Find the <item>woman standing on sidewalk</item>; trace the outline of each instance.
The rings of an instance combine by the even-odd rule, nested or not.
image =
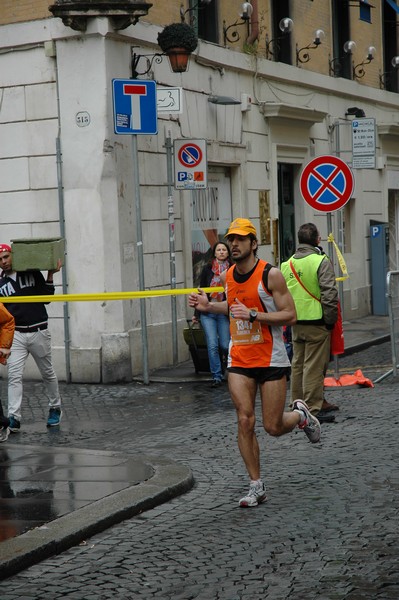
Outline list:
[[[209,313],[204,312],[200,314],[196,311],[193,317],[193,322],[198,322],[199,317],[206,338],[210,368],[212,376],[212,387],[217,387],[222,384],[223,374],[223,369],[220,354],[224,357],[227,356],[230,339],[229,320],[227,316],[223,314]],[[209,261],[202,270],[199,287],[221,287],[220,277],[223,272],[228,270],[232,263],[230,249],[225,242],[217,242],[212,249],[212,254]],[[226,299],[224,292],[215,292],[207,295],[210,302],[220,302]]]

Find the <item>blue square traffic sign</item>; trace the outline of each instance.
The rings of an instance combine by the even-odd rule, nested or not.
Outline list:
[[[113,97],[114,119],[114,130],[116,134],[157,134],[157,101],[156,84],[154,81],[113,79]]]

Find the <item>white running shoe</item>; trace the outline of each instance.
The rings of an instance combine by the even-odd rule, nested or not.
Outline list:
[[[298,427],[303,430],[311,443],[315,443],[319,442],[321,434],[321,427],[319,422],[317,418],[311,414],[306,404],[301,400],[296,400],[293,405],[293,410],[301,413],[306,417],[302,424],[298,424]]]
[[[263,483],[257,484],[251,483],[249,490],[247,495],[240,499],[239,504],[240,507],[251,507],[256,506],[261,503],[267,499],[265,487]]]

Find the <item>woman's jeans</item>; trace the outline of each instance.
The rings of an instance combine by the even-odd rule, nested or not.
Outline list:
[[[200,317],[201,325],[204,331],[207,343],[208,354],[211,374],[214,380],[221,381],[223,377],[223,373],[220,355],[220,351],[224,356],[228,354],[228,350],[230,339],[229,320],[227,316],[222,314],[218,314],[202,313]]]

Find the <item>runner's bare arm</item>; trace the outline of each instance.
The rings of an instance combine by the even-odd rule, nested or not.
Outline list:
[[[191,293],[188,300],[189,306],[201,312],[209,312],[215,314],[228,314],[227,301],[217,302],[209,302],[207,295],[203,290],[199,288],[197,293]],[[225,285],[225,271],[221,275],[221,281],[223,288]]]
[[[269,323],[273,325],[294,325],[296,321],[296,311],[294,301],[289,291],[288,290],[284,276],[278,268],[273,268],[269,271],[268,280],[268,287],[272,295],[277,311],[273,313],[261,313],[259,321]]]

